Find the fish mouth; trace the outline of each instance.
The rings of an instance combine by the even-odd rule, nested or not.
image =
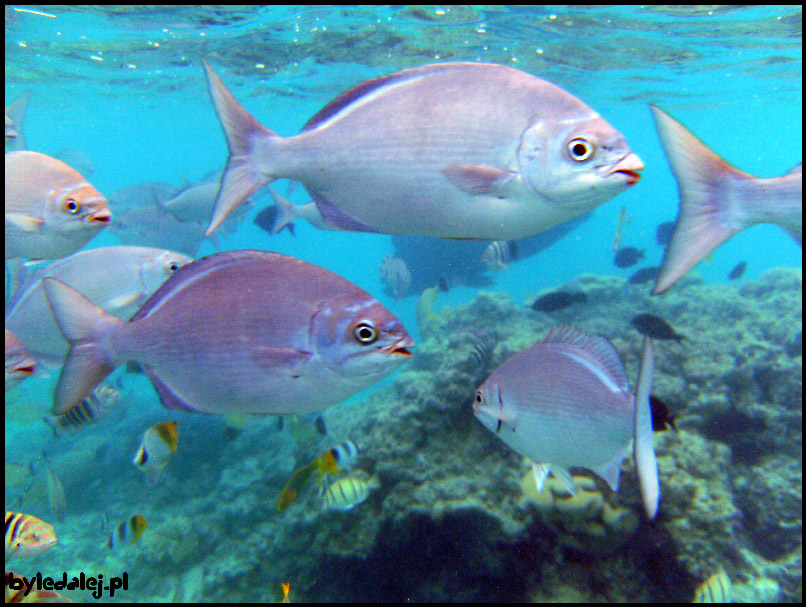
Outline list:
[[[33,375],[35,371],[35,365],[31,365],[21,366],[13,369],[14,373],[23,374],[27,376]]]
[[[414,345],[413,341],[409,336],[381,349],[388,354],[395,354],[409,357],[413,356],[411,349]]]
[[[112,215],[110,209],[102,209],[87,217],[87,222],[97,222],[102,224],[107,225],[111,222]]]
[[[644,170],[645,166],[641,159],[635,153],[630,153],[619,161],[611,170],[610,175],[617,173],[621,174],[625,176],[627,185],[631,186],[638,182],[641,177],[641,171]]]

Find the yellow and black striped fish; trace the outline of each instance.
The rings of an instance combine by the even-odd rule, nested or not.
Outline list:
[[[694,603],[731,603],[731,581],[725,571],[721,570],[712,575],[701,584],[695,591]]]
[[[68,431],[77,432],[86,426],[97,422],[111,412],[121,400],[121,393],[111,385],[106,384],[90,392],[89,396],[74,407],[59,415],[45,417],[44,420],[57,438]]]
[[[358,477],[350,477],[342,479],[332,484],[325,493],[324,498],[324,502],[325,508],[336,510],[348,510],[361,503],[366,500],[372,490],[380,487],[380,482],[377,475],[368,480]]]
[[[112,530],[107,543],[108,548],[113,549],[123,545],[132,544],[138,540],[143,533],[147,526],[147,520],[145,516],[138,514],[130,517],[119,524]]]
[[[57,538],[53,527],[40,519],[27,514],[6,511],[5,520],[5,530],[6,562],[13,555],[24,557],[32,557],[45,552],[57,544]]]

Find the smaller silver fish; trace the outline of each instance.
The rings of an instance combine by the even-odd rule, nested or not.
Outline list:
[[[654,363],[653,346],[650,338],[645,339],[637,395],[630,393],[628,380],[617,352],[610,342],[602,337],[589,335],[568,325],[558,325],[542,341],[515,355],[498,367],[478,389],[473,406],[474,413],[481,423],[517,452],[533,461],[537,487],[541,488],[550,469],[572,495],[576,491],[569,471],[570,466],[588,468],[605,480],[614,491],[618,490],[620,467],[632,438],[637,469],[645,510],[650,520],[656,515],[659,498],[658,472],[652,442],[652,425],[649,398]]]
[[[20,257],[31,259],[57,259],[75,253],[109,224],[112,216],[105,197],[99,192],[79,173],[61,161],[37,152],[21,151],[5,154],[5,258]]]
[[[380,273],[381,280],[390,288],[396,301],[402,299],[408,291],[411,284],[412,278],[411,273],[406,264],[402,259],[385,254],[381,262]]]
[[[328,509],[345,511],[350,509],[366,500],[372,490],[380,488],[380,482],[378,476],[376,475],[369,480],[359,477],[350,477],[341,479],[331,484],[325,493],[324,498],[324,507]]]
[[[63,522],[67,504],[65,492],[62,482],[53,470],[47,464],[45,471],[46,475],[48,500],[51,510],[59,522]]]
[[[679,214],[652,295],[662,294],[712,251],[736,234],[751,226],[762,223],[772,223],[781,227],[802,246],[802,162],[782,176],[773,178],[758,178],[737,169],[718,156],[674,118],[654,105],[650,105],[661,142],[677,182],[680,196]]]

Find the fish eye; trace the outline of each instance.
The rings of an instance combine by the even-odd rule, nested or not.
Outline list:
[[[181,267],[178,262],[174,261],[175,260],[171,260],[167,262],[165,267],[168,273],[173,273],[175,272]]]
[[[80,205],[75,199],[71,198],[66,198],[63,203],[62,206],[65,211],[70,214],[77,214],[80,210]]]
[[[476,403],[481,404],[483,401],[483,397],[481,391],[477,391],[475,398]]]
[[[361,343],[366,345],[374,343],[379,338],[379,333],[377,329],[366,321],[365,321],[358,324],[353,331],[355,338]]]
[[[594,144],[585,138],[578,137],[569,141],[567,145],[567,149],[570,156],[573,160],[580,162],[589,159],[593,154],[595,150]]]

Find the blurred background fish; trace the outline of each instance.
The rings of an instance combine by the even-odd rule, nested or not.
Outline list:
[[[106,544],[109,549],[114,549],[135,543],[142,535],[148,525],[146,517],[140,514],[136,514],[120,523],[112,529]]]
[[[136,466],[146,473],[149,484],[156,484],[162,471],[167,465],[170,458],[178,446],[178,424],[174,422],[161,422],[150,427],[145,432],[140,445],[134,457],[133,462]]]
[[[15,101],[5,108],[5,144],[8,149],[15,151],[26,150],[26,144],[23,129],[24,120],[31,94],[31,91],[21,94]]]
[[[516,241],[502,241],[498,240],[492,242],[486,247],[481,256],[481,264],[488,269],[496,272],[508,269],[511,262],[517,258],[518,252]]]
[[[92,248],[56,261],[34,272],[13,295],[6,308],[5,325],[28,345],[29,351],[36,360],[52,367],[61,364],[69,346],[60,332],[44,294],[42,279],[48,277],[57,279],[74,288],[96,305],[118,318],[125,319],[131,316],[164,281],[192,259],[185,255],[161,249],[130,246]]]
[[[400,299],[407,294],[412,281],[412,276],[405,262],[402,259],[388,255],[383,256],[380,267],[380,277],[382,281],[389,289],[392,295],[396,301]]]
[[[89,396],[80,403],[63,414],[43,418],[45,422],[51,429],[57,438],[68,432],[77,432],[87,426],[98,422],[122,405],[123,396],[119,389],[108,382],[104,382],[91,392]]]
[[[348,440],[330,449],[308,464],[295,470],[281,492],[276,508],[278,512],[285,510],[298,496],[300,492],[307,484],[314,473],[318,473],[318,479],[321,484],[326,475],[334,475],[339,474],[351,468],[354,464],[358,455],[358,449],[354,443]]]

